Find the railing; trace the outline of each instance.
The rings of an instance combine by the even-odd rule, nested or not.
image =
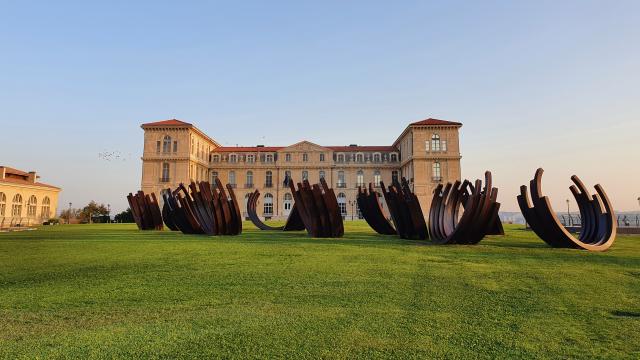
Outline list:
[[[347,188],[346,183],[339,183],[341,182],[337,183],[336,187],[339,188],[346,188],[346,186]]]
[[[432,179],[434,181],[442,181],[442,177],[440,176],[433,176]]]
[[[360,187],[364,188],[366,187],[365,183],[356,183],[356,186],[354,187],[358,188]]]
[[[252,183],[247,183],[249,184],[246,184],[243,186],[247,189],[253,188],[254,186],[254,184]]]
[[[159,177],[159,182],[163,183],[167,183],[171,181],[170,180],[169,178],[161,177],[160,179]]]
[[[229,186],[233,187],[231,188],[236,188],[237,186],[237,184],[233,183],[234,184],[229,184]]]
[[[273,187],[273,183],[265,183],[264,186],[266,188],[271,188]]]

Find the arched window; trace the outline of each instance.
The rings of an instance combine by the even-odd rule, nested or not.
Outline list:
[[[358,170],[357,173],[357,186],[361,186],[364,187],[364,174],[363,170]]]
[[[339,193],[337,197],[338,207],[339,205],[340,214],[344,216],[347,214],[346,197],[347,196],[343,193]]]
[[[41,215],[42,218],[48,219],[50,216],[50,198],[48,197],[44,197],[42,204]]]
[[[440,136],[437,134],[433,134],[431,138],[431,151],[440,151],[441,149]]]
[[[374,186],[378,187],[380,186],[381,178],[381,174],[379,170],[375,170],[374,173]]]
[[[267,172],[266,170],[265,183],[265,187],[272,187],[273,185],[273,178],[272,171],[268,170]]]
[[[15,217],[19,217],[21,216],[22,206],[22,197],[20,194],[16,194],[13,199],[12,206],[12,216]]]
[[[37,199],[33,194],[29,199],[27,205],[27,216],[30,217],[35,217],[37,212]]]
[[[379,153],[374,153],[373,156],[373,162],[378,163],[382,162],[381,161],[381,154]]]
[[[235,171],[229,171],[228,177],[229,179],[229,184],[233,187],[237,186],[236,185],[236,176]]]
[[[0,192],[0,216],[4,217],[5,216],[6,206],[6,196],[4,193]]]
[[[169,163],[166,163],[166,162],[162,164],[162,169],[161,182],[169,182],[170,167]]]
[[[216,180],[218,177],[218,172],[216,171],[212,171],[211,176],[211,184],[216,184]]]
[[[264,196],[263,209],[263,214],[264,216],[273,215],[273,195],[267,192]]]
[[[252,188],[253,186],[253,172],[251,171],[247,171],[246,176],[246,188]]]
[[[363,161],[364,163],[364,154],[360,153],[357,153],[356,156],[356,162],[362,163]]]
[[[390,156],[391,162],[396,162],[398,161],[398,157],[397,153],[392,153]]]
[[[302,173],[302,179],[303,181],[306,180],[308,181],[308,172],[307,170],[303,170]]]
[[[338,171],[338,180],[337,187],[340,188],[346,188],[345,175],[344,171],[340,170],[342,171]]]
[[[433,163],[432,168],[432,172],[433,180],[440,181],[441,179],[441,164],[437,161]]]
[[[325,172],[324,170],[320,170],[319,173],[319,179],[325,179]]]
[[[165,153],[169,153],[171,150],[172,140],[170,136],[169,135],[165,135],[163,139],[162,152]]]
[[[285,212],[288,214],[292,207],[293,201],[292,195],[290,193],[286,193],[284,196],[284,204],[283,202]]]

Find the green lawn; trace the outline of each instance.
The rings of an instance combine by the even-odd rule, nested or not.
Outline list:
[[[302,233],[261,232],[246,224],[242,236],[213,238],[166,232],[138,232],[133,225],[79,225],[50,227],[43,230],[0,234],[0,358],[374,358],[383,357],[420,358],[640,358],[640,237],[620,236],[610,251],[601,253],[549,248],[531,233],[510,225],[505,237],[489,237],[476,246],[438,246],[373,234],[365,223],[347,223],[344,239],[309,239]]]

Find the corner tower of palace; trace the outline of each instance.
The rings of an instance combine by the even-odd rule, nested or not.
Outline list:
[[[408,125],[391,146],[323,146],[307,141],[302,141],[289,146],[277,146],[223,147],[192,124],[174,119],[143,124],[144,144],[141,189],[147,193],[154,192],[159,195],[162,190],[193,181],[211,181],[216,177],[235,188],[238,199],[245,198],[241,211],[246,215],[246,196],[257,188],[260,192],[259,214],[265,218],[285,218],[291,210],[293,201],[287,182],[291,178],[295,183],[307,178],[312,184],[324,177],[337,194],[339,206],[345,218],[358,218],[356,199],[358,186],[365,186],[371,182],[378,188],[380,181],[390,185],[394,178],[406,177],[418,197],[424,212],[428,211],[434,189],[440,183],[453,182],[461,178],[459,138],[461,123],[429,118]]]

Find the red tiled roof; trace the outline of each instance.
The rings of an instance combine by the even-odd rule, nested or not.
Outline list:
[[[0,183],[9,183],[23,185],[38,186],[51,188],[60,190],[60,188],[55,186],[43,183],[37,182],[33,183],[26,180],[13,178],[6,178],[4,179],[0,179]]]
[[[284,147],[219,147],[215,149],[214,148],[213,152],[274,152],[279,150],[283,148]]]
[[[348,152],[353,151],[397,151],[396,147],[390,146],[330,146],[326,147],[334,151]]]
[[[432,118],[427,119],[411,123],[410,125],[441,125],[458,126],[462,126],[462,123],[449,121],[445,120],[436,119]]]
[[[157,126],[192,126],[192,124],[175,119],[168,119],[170,120],[166,120],[148,123],[142,124],[142,127]]]
[[[26,176],[30,175],[26,172],[13,168],[5,166],[0,166],[0,168],[4,168],[6,170],[6,174],[13,174],[21,176]]]

